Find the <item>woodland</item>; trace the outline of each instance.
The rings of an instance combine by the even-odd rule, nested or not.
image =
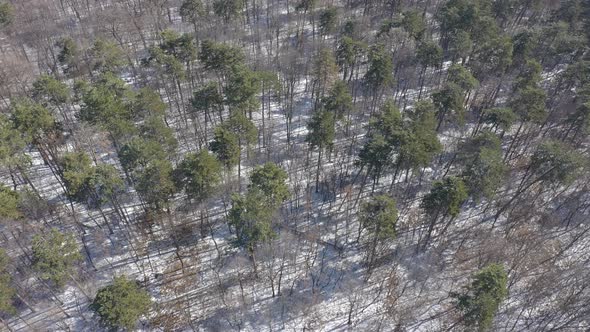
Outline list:
[[[589,331],[590,319],[590,2],[583,0],[0,0],[0,331],[548,331]]]

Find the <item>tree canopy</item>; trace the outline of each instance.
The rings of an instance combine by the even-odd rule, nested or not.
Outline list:
[[[152,303],[151,297],[145,290],[141,289],[136,281],[127,279],[125,276],[116,276],[111,284],[100,289],[93,301],[91,307],[97,314],[104,325],[111,328],[124,328],[129,330],[133,329],[140,317],[148,313]]]

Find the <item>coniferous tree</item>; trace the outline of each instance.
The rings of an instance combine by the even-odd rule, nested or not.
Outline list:
[[[62,119],[69,127],[73,126],[65,105],[69,101],[70,93],[68,86],[64,83],[48,75],[41,75],[33,84],[32,98],[37,102],[41,104],[45,107],[60,115]]]
[[[213,3],[213,10],[215,14],[223,19],[226,24],[240,16],[242,12],[245,5],[244,0],[216,0]]]
[[[447,77],[448,81],[455,84],[459,87],[466,92],[468,92],[473,89],[477,87],[479,83],[478,81],[471,73],[467,68],[461,65],[457,64],[452,64],[448,69],[447,73]]]
[[[504,204],[500,207],[495,216],[495,221],[525,192],[534,185],[538,183],[543,182],[549,185],[557,186],[571,183],[579,173],[585,162],[585,158],[577,151],[570,146],[562,142],[554,140],[549,140],[539,144],[532,156],[530,163],[520,183],[511,198]]]
[[[66,75],[76,75],[79,68],[81,52],[79,46],[72,38],[66,37],[58,41],[57,44],[59,51],[57,58],[63,70]]]
[[[509,108],[492,108],[494,109],[485,110],[483,114],[483,123],[491,125],[490,130],[496,132],[499,128],[501,131],[501,137],[503,137],[505,132],[510,129],[512,125],[517,119],[517,115]]]
[[[160,145],[166,153],[168,157],[173,157],[178,146],[178,143],[174,135],[173,129],[167,126],[160,116],[150,116],[144,120],[144,121],[138,128],[139,135],[145,140],[152,141]]]
[[[190,199],[194,199],[198,202],[201,202],[213,195],[217,185],[221,179],[221,163],[212,155],[206,150],[202,150],[196,154],[188,154],[182,162],[178,166],[175,171],[175,180],[177,187],[183,189]]]
[[[201,0],[184,0],[180,6],[179,13],[183,20],[189,22],[193,25],[194,33],[197,34],[198,30],[198,25],[199,21],[206,13],[205,8]]]
[[[368,56],[369,66],[365,75],[364,78],[368,91],[372,91],[373,99],[373,106],[377,98],[381,97],[385,89],[393,83],[393,66],[391,57],[385,49],[385,46],[381,44],[371,46]]]
[[[11,3],[6,2],[2,2],[1,4],[0,2],[0,28],[4,28],[8,26],[13,22],[14,16],[14,8]]]
[[[402,137],[406,134],[404,127],[402,116],[395,104],[392,100],[388,100],[384,104],[381,109],[380,113],[375,116],[370,123],[370,130],[368,134],[368,139],[363,147],[361,148],[357,162],[361,167],[368,166],[367,174],[373,178],[373,190],[383,171],[386,170],[393,160],[393,152],[399,149]]]
[[[289,190],[286,183],[287,177],[287,173],[275,163],[269,162],[261,166],[256,167],[252,172],[250,176],[250,183],[248,186],[248,190],[260,190],[266,197],[268,206],[275,209],[283,203],[289,196]]]
[[[211,142],[210,147],[211,151],[215,154],[218,160],[228,169],[240,163],[240,157],[241,149],[237,135],[227,129],[220,127],[215,129],[213,141]]]
[[[118,73],[125,64],[124,53],[115,43],[99,38],[94,43],[90,50],[88,51],[91,71],[95,71],[99,73]]]
[[[16,190],[18,183],[16,178],[20,175],[31,188],[36,192],[36,189],[30,180],[26,171],[31,163],[31,158],[24,152],[30,142],[31,138],[23,134],[16,129],[11,121],[7,117],[0,115],[0,166],[8,170],[9,175],[13,184],[13,189]]]
[[[119,160],[127,176],[132,180],[139,171],[146,167],[152,162],[156,160],[165,160],[168,156],[163,146],[156,141],[144,139],[140,137],[134,137],[120,149],[118,153]]]
[[[473,42],[469,33],[463,30],[459,30],[450,36],[448,40],[447,51],[451,58],[453,62],[460,60],[461,63],[464,64],[468,56],[472,53],[473,49]]]
[[[403,16],[400,23],[402,28],[415,40],[417,41],[421,40],[426,30],[426,23],[422,14],[417,11],[413,10],[409,10],[404,12],[403,11]]]
[[[419,82],[420,88],[418,98],[419,99],[421,98],[424,85],[425,76],[426,72],[429,67],[433,67],[437,68],[441,65],[442,61],[443,51],[441,47],[433,41],[423,41],[419,43],[416,52],[416,57],[418,62],[422,67],[419,77]]]
[[[19,208],[20,202],[20,196],[18,192],[14,191],[7,187],[0,183],[0,218],[19,219],[22,215]]]
[[[255,168],[250,177],[250,183],[246,195],[240,195],[236,194],[232,196],[232,207],[229,212],[228,221],[235,231],[238,245],[247,249],[253,262],[255,271],[257,267],[254,252],[257,245],[270,242],[276,235],[272,224],[273,218],[280,206],[289,197],[289,191],[286,183],[287,175],[285,171],[273,163],[266,163],[265,165]]]
[[[228,82],[225,89],[226,101],[230,108],[234,112],[248,112],[250,120],[252,118],[252,113],[258,110],[260,104],[257,96],[261,89],[259,75],[243,65],[236,65],[232,67],[228,77]]]
[[[129,90],[124,81],[109,73],[101,76],[98,81],[93,84],[82,92],[82,98],[83,104],[78,115],[81,120],[98,126],[108,132],[115,145],[119,146],[135,132],[135,128],[132,121],[133,116],[131,112],[134,96],[133,92]]]
[[[367,174],[373,178],[373,190],[383,172],[392,162],[392,158],[393,148],[390,142],[380,133],[372,133],[367,141],[360,150],[357,162],[362,167],[367,167]]]
[[[399,135],[399,153],[396,165],[396,175],[398,168],[404,170],[416,170],[422,168],[427,167],[435,156],[442,151],[442,146],[436,132],[436,122],[434,106],[431,102],[425,101],[418,101],[411,112],[409,112],[409,124],[408,129],[404,131],[403,135]]]
[[[442,237],[451,223],[458,215],[463,204],[468,197],[467,190],[464,183],[460,178],[452,177],[448,177],[443,180],[435,182],[430,192],[423,197],[421,202],[421,206],[424,210],[427,216],[430,218],[428,231],[424,240],[423,247],[425,249],[429,243],[434,229],[438,223],[443,223],[448,218],[447,223],[439,233],[439,237]]]
[[[316,147],[318,148],[318,157],[316,175],[316,192],[319,192],[319,183],[320,169],[322,161],[322,152],[331,150],[333,144],[335,133],[335,129],[334,116],[328,112],[322,109],[315,112],[307,126],[309,131],[306,137],[306,141],[312,149]]]
[[[16,293],[16,291],[11,283],[12,279],[11,275],[8,269],[11,262],[10,258],[3,249],[0,249],[0,313],[4,315],[11,315],[17,312],[13,304],[14,297]]]
[[[360,210],[359,221],[363,230],[367,231],[369,234],[368,244],[367,264],[371,269],[376,258],[377,252],[377,246],[381,243],[395,238],[397,231],[396,229],[398,217],[398,212],[395,200],[389,196],[383,195],[379,195],[371,198],[362,204]]]
[[[344,119],[346,115],[350,115],[351,111],[353,107],[352,98],[349,92],[348,86],[345,82],[341,81],[337,81],[334,85],[332,89],[327,96],[323,99],[324,110],[333,114],[336,121],[340,121]]]
[[[244,60],[244,56],[243,52],[240,48],[221,43],[217,43],[210,40],[203,40],[200,47],[199,58],[205,69],[214,71],[221,77],[227,75],[233,66],[242,64]]]
[[[156,159],[148,164],[147,166],[139,171],[136,176],[136,190],[140,196],[149,207],[159,211],[165,208],[168,209],[170,200],[177,190],[173,180],[173,167],[169,161],[160,159]]]
[[[90,189],[88,181],[93,175],[94,170],[92,166],[90,157],[84,152],[79,151],[77,152],[68,153],[63,156],[61,163],[62,165],[64,183],[68,191],[68,195],[78,201],[83,201],[88,198],[88,193]]]
[[[335,32],[337,24],[338,14],[336,7],[328,7],[321,12],[319,18],[319,27],[321,35],[326,36],[330,34]]]
[[[267,197],[263,192],[257,189],[254,189],[249,191],[244,195],[233,194],[232,199],[232,206],[228,215],[228,221],[235,231],[238,245],[248,250],[249,254],[253,257],[255,247],[262,243],[266,243],[273,239],[275,234],[272,228],[272,217],[275,211],[270,208],[266,203]],[[253,260],[255,267],[256,262]]]
[[[349,36],[343,36],[339,41],[336,51],[336,62],[343,75],[342,79],[350,82],[353,78],[356,68],[358,68],[363,55],[367,48],[366,44]]]
[[[208,127],[208,123],[212,121],[211,112],[217,112],[219,116],[220,121],[223,121],[223,96],[219,93],[217,83],[212,82],[205,85],[193,93],[193,96],[190,101],[192,106],[190,112],[194,125],[199,125],[198,117],[200,113],[204,113],[205,136],[207,136]]]
[[[335,56],[329,48],[324,47],[320,49],[315,56],[313,61],[314,77],[314,83],[312,96],[318,102],[332,86],[336,80],[338,69]]]
[[[74,238],[73,234],[66,233],[62,233],[53,228],[49,233],[34,235],[32,242],[32,260],[34,269],[39,271],[42,279],[51,281],[55,286],[60,288],[64,286],[66,282],[66,278],[74,273],[74,264],[82,259],[78,246]]]
[[[58,174],[59,170],[56,165],[58,158],[58,146],[64,141],[59,122],[57,122],[48,109],[30,99],[15,99],[11,104],[11,118],[12,128],[16,130],[23,139],[25,143],[30,143],[37,149],[46,165],[48,165],[55,177],[59,180]],[[11,144],[19,143],[17,139],[10,139]],[[16,159],[10,158],[14,161],[24,161],[20,158]],[[21,170],[21,174],[26,177],[25,172]],[[32,186],[32,181],[27,182]],[[20,168],[23,169],[21,164]]]
[[[541,67],[539,63],[533,60],[528,60],[515,81],[515,91],[509,102],[511,109],[519,117],[520,124],[505,155],[505,159],[509,158],[513,152],[516,143],[520,137],[521,130],[525,124],[530,123],[542,124],[545,120],[547,115],[545,104],[546,94],[544,90],[539,87]]]
[[[140,88],[137,93],[132,100],[130,105],[132,114],[132,119],[139,122],[151,117],[164,117],[167,106],[162,100],[157,92],[149,88]]]
[[[119,197],[125,192],[125,184],[118,171],[113,165],[103,164],[94,167],[93,174],[88,180],[87,189],[88,187],[87,200],[91,207],[98,208],[109,230],[113,233],[113,231],[109,221],[102,209],[107,203],[111,203],[120,218],[126,218],[122,210],[119,201]]]
[[[497,136],[489,132],[484,132],[469,140],[460,147],[459,158],[464,167],[464,171],[462,176],[471,196],[477,201],[483,198],[492,199],[497,189],[501,187],[506,177],[508,169],[502,160],[501,142]]]
[[[249,155],[250,146],[255,143],[258,137],[258,132],[253,122],[246,117],[242,112],[232,112],[231,116],[221,125],[225,130],[233,134],[237,138],[239,151],[238,156],[238,180],[241,186],[241,152],[244,146]]]
[[[507,274],[503,266],[499,264],[490,264],[475,274],[471,283],[462,294],[451,294],[457,299],[456,308],[462,313],[463,317],[462,323],[469,328],[483,332],[491,329],[494,317],[501,304],[508,295],[507,286]]]
[[[437,108],[437,119],[438,117],[437,131],[439,130],[442,124],[446,121],[450,121],[455,124],[462,126],[465,122],[464,93],[458,85],[448,82],[446,86],[432,95],[433,102]]]
[[[128,279],[124,276],[115,277],[112,284],[102,288],[98,292],[91,306],[91,307],[98,315],[102,324],[112,329],[122,328],[130,330],[134,328],[139,318],[143,315],[147,314],[152,304],[152,301],[148,293],[139,286],[138,282]]]

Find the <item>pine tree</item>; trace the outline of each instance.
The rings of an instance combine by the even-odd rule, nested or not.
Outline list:
[[[463,91],[467,92],[477,87],[479,83],[478,81],[471,73],[467,68],[461,65],[457,64],[452,64],[449,68],[447,72],[447,77],[448,81],[455,84],[460,87]]]
[[[244,65],[234,65],[228,75],[228,82],[224,92],[226,96],[226,102],[234,113],[240,111],[249,113],[249,118],[252,119],[252,112],[257,111],[260,105],[257,95],[260,93],[261,86],[259,77],[257,73],[251,70]]]
[[[115,43],[99,38],[94,43],[92,47],[89,51],[90,67],[95,71],[102,73],[118,73],[125,64],[124,53]]]
[[[218,75],[223,76],[229,73],[232,67],[242,64],[244,60],[244,56],[243,52],[240,48],[220,43],[217,43],[210,40],[202,40],[200,51],[198,56],[205,69],[214,71],[218,73]]]
[[[11,121],[15,129],[32,141],[32,143],[38,146],[41,144],[51,140],[56,134],[57,128],[57,124],[54,118],[48,109],[37,103],[29,99],[18,99],[13,101],[12,106]]]
[[[379,195],[371,198],[362,204],[360,210],[359,221],[363,230],[367,231],[369,234],[368,244],[367,264],[370,270],[376,258],[377,252],[377,246],[381,243],[395,238],[397,233],[397,228],[398,212],[395,200],[389,196],[383,195]]]
[[[465,111],[464,106],[464,93],[458,85],[449,82],[440,90],[432,94],[432,98],[433,102],[437,108],[437,119],[438,117],[437,131],[439,130],[444,121],[450,121],[455,124],[460,125],[464,124]]]
[[[530,163],[524,174],[522,179],[516,190],[510,199],[498,209],[494,219],[494,222],[524,193],[535,184],[542,182],[548,185],[557,186],[571,183],[578,175],[587,160],[577,151],[567,144],[556,140],[548,140],[539,144],[532,156]]]
[[[240,156],[241,150],[238,139],[237,135],[226,129],[222,127],[219,127],[215,129],[213,141],[211,142],[210,147],[211,151],[215,154],[218,160],[228,169],[240,163]]]
[[[460,60],[463,65],[466,61],[467,57],[472,53],[473,49],[473,42],[469,33],[462,30],[460,30],[450,35],[447,41],[447,51],[451,58],[453,62]]]
[[[47,107],[51,105],[55,107],[59,107],[68,101],[70,93],[68,86],[64,83],[49,75],[41,75],[33,84],[32,98],[37,102]]]
[[[98,315],[102,324],[109,328],[117,329],[118,328],[123,328],[128,330],[132,330],[141,316],[147,314],[152,304],[151,296],[144,290],[140,288],[139,283],[128,279],[124,276],[115,277],[111,285],[101,288],[98,292],[91,306],[91,307]]]
[[[14,191],[7,187],[0,183],[0,218],[18,219],[23,215],[20,211],[20,196],[18,192]]]
[[[514,87],[514,92],[509,101],[509,105],[512,110],[518,117],[520,121],[519,127],[514,135],[505,155],[506,160],[513,154],[515,146],[519,139],[524,125],[531,122],[540,125],[546,120],[547,114],[545,105],[547,96],[544,90],[539,87],[541,69],[541,65],[537,62],[533,60],[527,60],[515,80]]]
[[[287,173],[275,163],[269,162],[261,166],[256,167],[252,172],[250,176],[250,183],[247,190],[257,190],[263,193],[266,197],[267,205],[273,209],[275,209],[283,203],[289,196],[289,190],[286,183],[287,177]]]
[[[144,122],[138,127],[139,135],[145,140],[152,141],[158,143],[166,153],[168,158],[173,157],[178,146],[178,143],[175,137],[173,129],[167,126],[160,116],[151,116],[144,120]]]
[[[136,189],[143,201],[147,203],[149,207],[157,211],[164,209],[169,207],[169,202],[176,191],[172,175],[173,169],[171,163],[166,160],[156,159],[148,164],[146,167],[137,172],[136,179]]]
[[[179,10],[179,13],[184,22],[185,21],[190,22],[193,26],[195,35],[197,33],[199,20],[206,14],[206,11],[201,0],[183,0]]]
[[[62,67],[64,73],[68,75],[73,74],[73,75],[77,74],[78,68],[80,61],[81,52],[78,45],[72,38],[68,37],[64,37],[58,41],[56,46],[59,48],[59,52],[57,56],[57,59]]]
[[[393,82],[393,66],[391,57],[382,44],[378,44],[371,47],[368,54],[369,66],[364,78],[365,83],[368,91],[373,91],[373,106],[375,103],[376,99],[382,95],[385,88],[389,87]]]
[[[13,183],[13,189],[16,189],[17,185],[17,175],[20,174],[23,179],[31,186],[33,190],[36,190],[31,183],[27,174],[26,169],[31,165],[31,159],[25,152],[31,138],[24,135],[15,128],[14,127],[12,122],[6,117],[0,114],[0,166],[8,170],[9,175]]]
[[[158,93],[153,90],[149,88],[140,88],[134,97],[131,102],[131,111],[133,120],[139,122],[151,117],[164,117],[167,106],[162,100]]]
[[[562,142],[555,140],[548,140],[539,145],[531,158],[530,167],[530,171],[537,176],[537,180],[546,182],[549,184],[566,184],[570,183],[574,180],[586,161],[584,157],[577,151],[570,146]]]
[[[403,12],[403,16],[400,23],[401,27],[408,33],[410,37],[417,41],[421,40],[426,30],[426,23],[422,14],[414,10],[411,10]]]
[[[334,54],[331,49],[325,47],[319,49],[313,60],[313,67],[314,83],[312,97],[315,101],[319,101],[331,87],[332,87],[336,80],[338,72],[338,68]]]
[[[240,182],[239,186],[241,186],[241,152],[243,147],[246,147],[249,156],[249,149],[256,141],[258,137],[258,132],[253,122],[246,117],[242,112],[232,112],[229,118],[221,126],[228,132],[232,133],[237,138],[239,151],[238,154],[238,181]]]
[[[95,205],[100,206],[110,201],[112,202],[118,196],[124,192],[125,186],[123,181],[120,176],[118,170],[112,165],[102,164],[95,167],[94,168],[93,176],[89,180],[89,188],[91,188],[91,194]]]
[[[286,182],[287,176],[286,172],[274,163],[267,163],[254,169],[250,177],[250,183],[246,195],[240,195],[236,194],[232,196],[232,207],[228,216],[228,222],[235,229],[238,245],[247,249],[253,261],[254,267],[256,270],[256,260],[254,254],[255,247],[263,243],[267,243],[273,239],[276,235],[273,229],[272,219],[281,205],[289,197],[289,191]]]
[[[275,212],[267,203],[268,198],[263,192],[257,189],[253,189],[248,191],[245,195],[238,195],[236,194],[232,196],[232,207],[229,212],[228,219],[230,225],[234,228],[237,238],[237,245],[246,248],[252,257],[255,248],[258,244],[269,242],[275,235],[272,226],[272,217]]]
[[[501,304],[508,295],[507,286],[507,274],[503,266],[499,264],[490,264],[475,274],[471,283],[462,294],[451,294],[457,299],[456,308],[462,313],[463,317],[462,323],[469,328],[483,332],[491,329],[494,317]]]
[[[222,18],[227,23],[235,19],[240,16],[242,12],[245,5],[244,0],[216,0],[213,3],[213,10],[216,15]]]
[[[409,112],[409,124],[404,125],[404,129],[398,136],[398,156],[396,164],[396,173],[398,168],[405,170],[418,170],[416,169],[427,167],[435,156],[442,151],[442,146],[438,138],[436,131],[436,123],[434,105],[426,101],[418,101],[411,112]]]
[[[422,67],[419,78],[420,88],[418,98],[421,99],[427,69],[430,67],[438,68],[442,64],[443,50],[438,44],[433,41],[423,41],[418,44],[416,52],[416,58],[418,62]]]
[[[13,299],[16,293],[16,291],[12,285],[12,278],[10,273],[8,269],[11,263],[10,258],[3,249],[0,249],[0,313],[3,315],[11,315],[16,313],[16,310],[13,304]]]
[[[325,110],[320,109],[316,111],[307,125],[309,131],[306,137],[306,141],[312,149],[316,147],[318,148],[318,157],[316,175],[316,192],[319,192],[319,178],[323,151],[327,150],[329,151],[332,147],[335,135],[335,129],[334,116]]]
[[[460,146],[459,157],[460,161],[464,166],[462,177],[471,195],[477,202],[482,198],[492,199],[497,189],[500,188],[506,179],[508,168],[502,161],[502,157],[501,142],[497,136],[489,132],[484,132],[470,139]]]
[[[4,2],[0,3],[0,29],[2,29],[8,26],[13,22],[14,18],[14,8],[12,4],[8,2]]]
[[[326,36],[330,34],[335,32],[337,24],[338,14],[336,7],[328,7],[320,13],[319,20],[319,27],[321,35]]]
[[[124,81],[110,73],[103,75],[93,84],[82,92],[82,105],[78,117],[83,121],[98,126],[109,133],[116,146],[120,146],[123,142],[134,134],[135,130],[132,120],[133,116],[131,111],[135,95],[126,85]]]
[[[200,113],[204,113],[205,137],[208,135],[208,123],[212,121],[211,112],[217,112],[221,121],[223,121],[223,96],[219,93],[217,84],[214,82],[210,82],[194,92],[192,97],[190,100],[191,105],[190,112],[193,122],[196,126],[199,122],[198,117]]]
[[[437,224],[443,222],[449,217],[447,223],[439,233],[439,237],[442,237],[453,220],[458,216],[461,207],[468,197],[467,190],[464,183],[460,178],[454,177],[448,177],[440,181],[435,182],[430,192],[423,197],[421,202],[421,206],[424,210],[426,214],[430,219],[430,224],[423,245],[424,250],[429,243],[434,229]]]
[[[198,202],[201,202],[212,196],[217,186],[221,179],[221,163],[212,155],[206,150],[201,150],[199,153],[186,155],[184,160],[176,167],[174,179],[177,187],[184,190],[190,199],[194,199]]]
[[[89,179],[94,175],[94,169],[92,166],[90,157],[83,151],[76,152],[68,153],[63,156],[61,163],[63,172],[63,180],[68,192],[68,196],[76,200],[81,202],[85,201],[88,197],[90,189],[89,184]]]
[[[40,272],[42,279],[49,280],[56,286],[60,288],[64,286],[66,282],[66,278],[74,273],[74,264],[83,259],[73,235],[69,233],[62,233],[53,228],[49,233],[34,235],[32,242],[32,259],[34,269]]]
[[[162,145],[153,140],[147,140],[140,137],[134,137],[118,151],[119,160],[128,177],[133,178],[136,172],[140,171],[152,162],[156,160],[165,160],[168,156]]]
[[[511,109],[507,108],[494,108],[484,111],[482,122],[492,126],[489,129],[495,132],[499,129],[502,131],[502,136],[514,123],[517,119],[517,117]]]
[[[392,162],[392,157],[393,149],[390,142],[380,133],[372,133],[365,144],[361,149],[358,157],[357,164],[363,167],[367,166],[367,174],[373,178],[373,190],[380,177]]]
[[[345,115],[349,115],[351,112],[353,107],[352,98],[350,94],[349,89],[347,85],[344,81],[337,81],[327,96],[323,100],[323,104],[324,110],[333,114],[336,121],[340,121],[344,119]]]
[[[356,40],[349,36],[343,36],[339,41],[336,51],[336,62],[343,75],[342,79],[350,82],[352,79],[356,68],[358,67],[363,55],[366,51],[367,45],[361,41]]]

